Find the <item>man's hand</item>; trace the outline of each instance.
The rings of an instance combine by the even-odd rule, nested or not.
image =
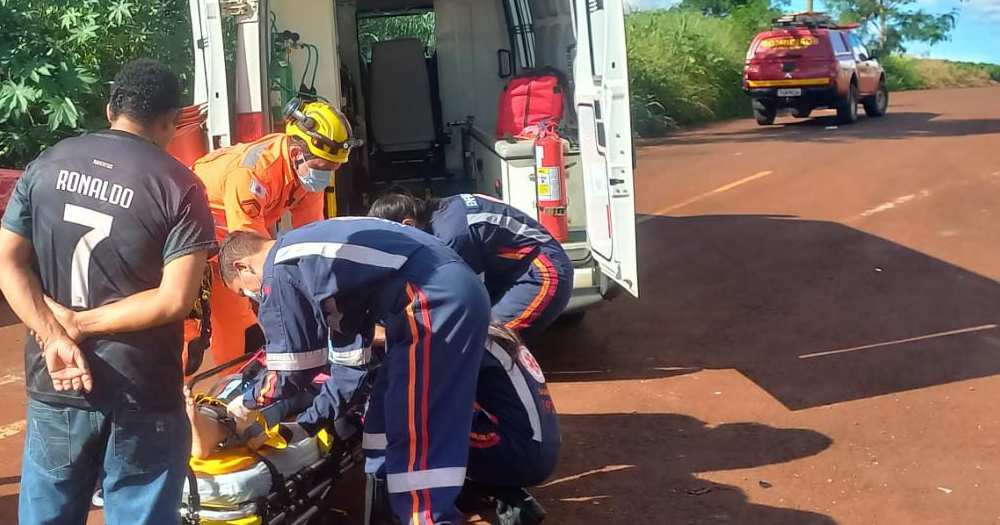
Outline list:
[[[373,347],[380,348],[385,348],[386,339],[385,330],[383,326],[379,324],[376,324],[374,330],[372,344]]]
[[[90,392],[92,388],[92,378],[88,365],[81,349],[67,336],[59,335],[51,338],[44,343],[43,352],[47,369],[51,377],[53,385],[56,391],[77,391]]]
[[[73,341],[78,343],[85,339],[85,335],[80,327],[76,317],[76,312],[65,307],[49,297],[45,296],[45,302],[59,323]]]

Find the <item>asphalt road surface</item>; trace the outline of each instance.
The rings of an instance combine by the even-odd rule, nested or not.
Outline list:
[[[592,311],[579,325],[556,327],[536,348],[562,416],[564,451],[558,472],[548,484],[534,491],[550,513],[549,523],[803,525],[1000,524],[1000,377],[1000,88],[893,93],[889,116],[840,127],[823,111],[809,121],[782,117],[774,127],[758,127],[749,119],[679,133],[638,149],[637,198],[641,300],[623,296]],[[23,429],[22,328],[0,314],[0,392],[0,523],[14,523]]]

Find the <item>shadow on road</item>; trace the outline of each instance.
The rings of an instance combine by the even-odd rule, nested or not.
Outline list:
[[[781,116],[776,126],[764,126],[732,131],[710,128],[644,141],[643,145],[685,145],[727,143],[746,143],[768,141],[792,141],[807,140],[813,142],[829,142],[852,141],[859,138],[884,139],[907,139],[923,137],[956,137],[996,133],[1000,135],[1000,119],[937,119],[941,114],[925,112],[891,112],[882,118],[875,119],[862,116],[858,123],[851,125],[838,125],[834,114],[821,114],[812,118],[799,120]],[[826,129],[834,125],[837,129]]]
[[[14,314],[4,299],[2,295],[0,295],[0,328],[20,323],[20,321]]]
[[[18,520],[17,518],[18,494],[14,494],[0,495],[0,522],[7,524],[16,524]]]
[[[704,368],[739,370],[790,409],[795,410],[992,375],[1000,373],[1000,319],[1000,283],[900,245],[841,224],[781,217],[731,216],[657,217],[639,226],[641,300],[625,296],[591,311],[578,327],[557,327],[542,337],[536,354],[554,382],[667,377]]]
[[[751,504],[740,488],[696,478],[697,473],[746,468],[785,462],[817,454],[830,446],[831,440],[822,434],[806,429],[785,429],[750,423],[723,424],[713,428],[698,419],[677,414],[563,415],[560,420],[564,443],[560,462],[562,466],[550,484],[534,491],[546,507],[554,523],[661,523],[694,524],[724,522],[745,525],[832,525],[836,522],[828,516],[801,511]],[[754,489],[780,491],[781,487]]]

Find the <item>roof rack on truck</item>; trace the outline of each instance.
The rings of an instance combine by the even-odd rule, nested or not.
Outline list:
[[[774,19],[772,23],[774,27],[800,27],[823,28],[833,28],[838,26],[828,14],[820,12],[800,12],[796,13],[786,14]]]

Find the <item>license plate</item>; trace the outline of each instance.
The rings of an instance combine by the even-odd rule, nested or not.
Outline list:
[[[787,88],[783,89],[777,89],[777,95],[781,97],[796,97],[801,96],[802,92],[801,88]]]

